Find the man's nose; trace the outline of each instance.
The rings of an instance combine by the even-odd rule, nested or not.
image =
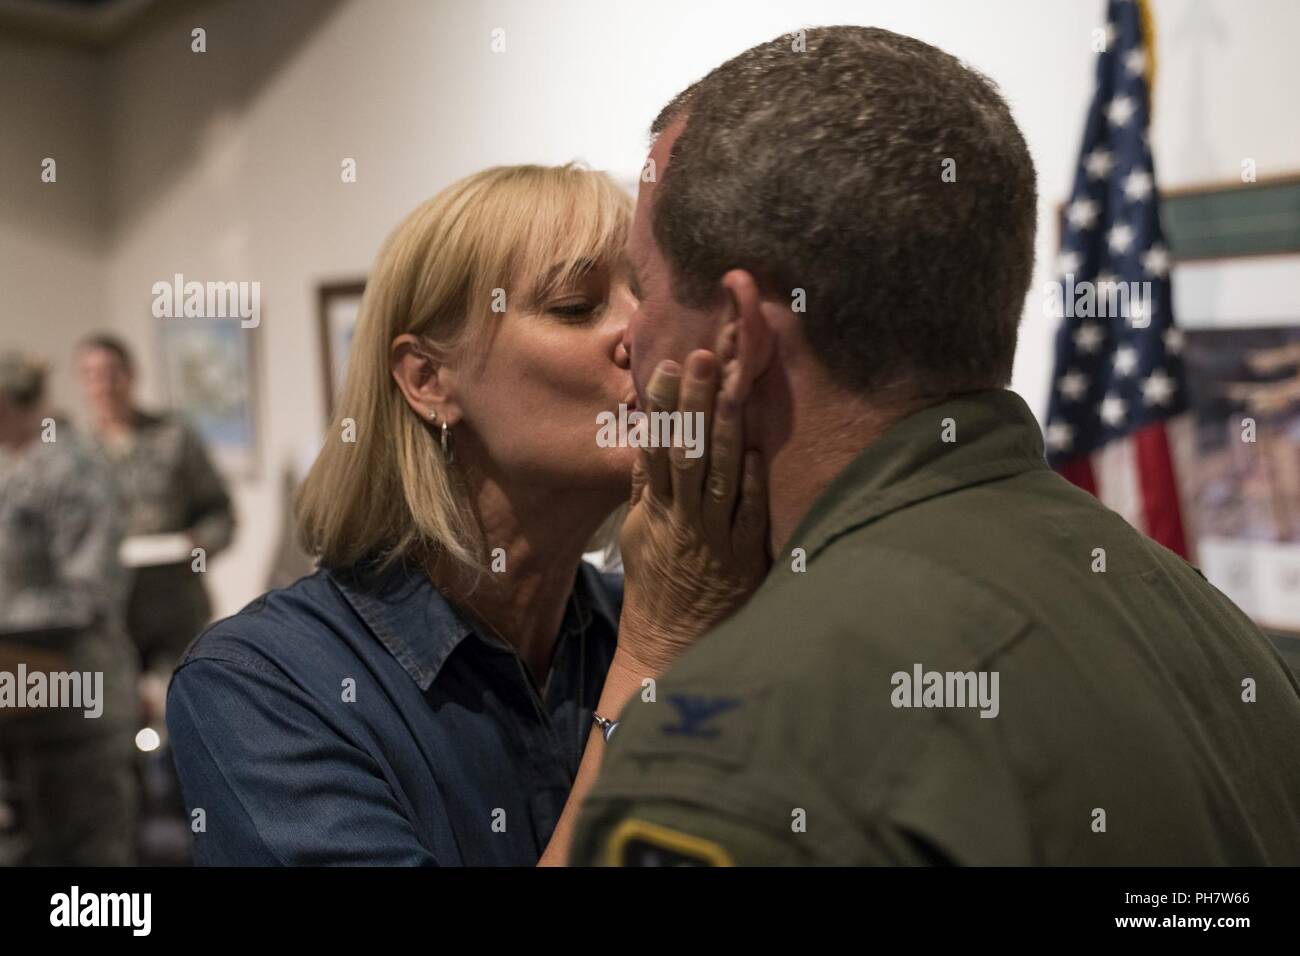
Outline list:
[[[618,313],[619,328],[617,333],[619,337],[615,347],[615,361],[621,368],[630,368],[632,345],[632,331],[631,314],[633,310],[629,309]]]

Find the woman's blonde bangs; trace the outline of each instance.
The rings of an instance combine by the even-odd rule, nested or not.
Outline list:
[[[632,199],[605,175],[593,175],[579,168],[566,166],[552,170],[556,180],[554,188],[539,189],[534,195],[536,205],[515,245],[516,254],[512,269],[512,286],[530,306],[538,306],[547,297],[578,279],[584,271],[595,266],[618,268],[623,261],[632,212]]]

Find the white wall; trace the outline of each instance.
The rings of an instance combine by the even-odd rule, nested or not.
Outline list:
[[[221,613],[231,613],[263,588],[281,517],[280,472],[318,441],[323,423],[315,296],[318,282],[364,274],[385,234],[409,208],[460,176],[486,165],[527,161],[553,163],[579,158],[629,178],[641,168],[647,126],[668,98],[723,59],[757,42],[802,26],[835,23],[873,24],[916,36],[959,55],[995,79],[1009,99],[1038,164],[1042,209],[1035,290],[1048,279],[1056,237],[1051,212],[1069,191],[1094,70],[1090,35],[1105,10],[1103,0],[926,0],[922,2],[630,2],[334,0],[233,0],[187,10],[146,30],[110,55],[100,83],[60,80],[109,103],[109,241],[97,260],[92,229],[51,238],[32,216],[0,226],[0,253],[31,238],[53,244],[55,256],[36,247],[17,268],[0,267],[7,298],[62,315],[101,300],[107,319],[142,353],[146,397],[158,400],[157,346],[149,310],[151,284],[180,271],[191,277],[259,280],[263,288],[263,324],[255,333],[261,358],[262,477],[235,485],[242,526],[237,544],[209,570]],[[1155,4],[1159,70],[1153,143],[1161,185],[1237,177],[1242,157],[1254,157],[1261,175],[1300,169],[1300,131],[1284,92],[1300,86],[1300,69],[1289,47],[1300,37],[1300,5],[1283,0],[1161,0]],[[1030,297],[1013,384],[1036,408],[1045,407],[1053,325]],[[63,260],[90,293],[48,288],[33,273]],[[66,92],[52,107],[82,118],[96,111]],[[25,139],[41,141],[48,118],[24,110]],[[208,53],[188,51],[193,26],[207,29]],[[342,158],[358,160],[359,182],[340,183]],[[506,53],[490,52],[491,29],[505,29]],[[84,63],[59,61],[63,75],[84,78]],[[65,119],[58,127],[68,136],[85,122]],[[94,143],[93,127],[75,134]]]
[[[17,44],[0,38],[0,348],[24,348],[53,360],[62,358],[73,341],[107,318],[103,310],[107,242],[106,165],[107,125],[104,119],[102,88],[103,64],[95,54],[42,45]],[[55,405],[66,411],[75,399],[67,360],[52,362],[50,388]],[[55,182],[42,182],[43,162],[47,157],[55,160]]]

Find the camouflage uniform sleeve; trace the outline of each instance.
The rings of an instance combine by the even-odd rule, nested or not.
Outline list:
[[[9,628],[50,629],[65,628],[86,629],[105,619],[115,619],[124,605],[128,580],[117,558],[122,537],[121,510],[112,479],[87,459],[75,472],[69,471],[56,476],[46,498],[50,576],[45,580],[28,584],[14,596],[13,606],[5,616]]]
[[[209,558],[225,549],[232,540],[235,524],[232,505],[223,480],[213,465],[204,447],[201,439],[190,425],[183,426],[184,441],[180,473],[183,481],[182,492],[189,494],[190,502],[188,512],[189,530],[197,546],[203,548]]]

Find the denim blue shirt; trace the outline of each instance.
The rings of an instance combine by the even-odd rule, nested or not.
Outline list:
[[[194,857],[199,864],[535,865],[558,821],[576,773],[615,646],[622,582],[582,563],[565,614],[545,688],[537,688],[521,659],[497,637],[477,634],[422,574],[409,569],[321,571],[257,599],[240,612],[211,626],[191,645],[168,688],[167,721],[185,802],[203,828],[194,837]]]

